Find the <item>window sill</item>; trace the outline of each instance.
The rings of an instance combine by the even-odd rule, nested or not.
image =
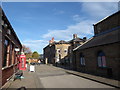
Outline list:
[[[97,67],[100,69],[107,69],[107,67]]]
[[[13,65],[3,67],[2,70],[4,70],[14,66],[18,64],[19,63],[14,63],[16,64],[11,64]]]
[[[14,65],[10,65],[10,66],[3,67],[2,70],[8,69],[9,68],[13,66]]]
[[[87,65],[80,65],[81,67],[85,67]]]

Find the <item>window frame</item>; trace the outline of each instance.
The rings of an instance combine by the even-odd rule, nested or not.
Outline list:
[[[107,67],[106,62],[106,57],[104,52],[103,51],[99,51],[97,55],[97,61],[98,67],[105,68]]]
[[[85,60],[85,58],[83,54],[81,52],[80,57],[80,64],[81,66],[85,66],[86,65]]]
[[[9,53],[10,49],[9,44],[10,46],[10,40],[6,37],[5,36],[4,45],[4,58],[3,59],[2,68],[7,67],[9,62],[8,63],[9,59],[8,61],[9,57]],[[7,45],[6,43],[7,40]],[[5,48],[5,46],[6,46],[6,47]],[[5,59],[5,57],[6,57],[6,58]]]

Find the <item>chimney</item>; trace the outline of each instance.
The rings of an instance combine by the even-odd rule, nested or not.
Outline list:
[[[87,41],[87,37],[83,37],[83,40],[86,41]]]
[[[52,42],[54,42],[54,37],[52,37]]]
[[[73,34],[73,39],[76,39],[77,38],[77,34]]]

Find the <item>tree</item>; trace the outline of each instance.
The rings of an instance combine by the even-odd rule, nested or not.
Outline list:
[[[23,45],[22,49],[23,47],[23,52],[26,53],[32,53],[30,48],[24,45]]]
[[[39,55],[37,51],[34,51],[32,55],[32,58],[39,59],[40,56]]]
[[[32,52],[30,48],[24,45],[23,45],[22,49],[23,47],[23,51],[25,54],[27,59],[32,58]]]

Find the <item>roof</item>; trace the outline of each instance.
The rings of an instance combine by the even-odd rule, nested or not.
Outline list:
[[[69,41],[70,42],[74,42],[72,41],[76,42],[79,42],[84,40],[80,38],[76,38]]]
[[[80,47],[88,42],[94,38],[92,36],[91,38],[87,40],[87,41],[75,48],[72,50],[74,51],[80,48]]]
[[[55,42],[49,44],[45,47],[44,48],[44,49],[50,46],[50,45],[53,46],[51,45],[62,44],[71,44],[69,42],[62,40],[58,41],[60,42],[53,41]]]
[[[118,36],[119,36],[118,33],[120,29],[114,31],[98,36],[96,36],[90,39],[83,44],[74,49],[74,51],[80,49],[84,49],[93,47],[107,44],[115,43],[116,42],[120,42],[120,40]],[[119,32],[119,34],[120,34],[120,33]]]
[[[120,13],[120,11],[117,12],[109,16],[107,16],[101,20],[99,21],[95,24],[93,25],[96,25],[100,23],[109,18],[119,13]]]
[[[71,44],[69,42],[65,41],[61,41],[53,43],[54,44]]]
[[[2,17],[8,24],[11,29],[12,33],[14,34],[20,45],[22,48],[22,45],[17,35],[9,21],[2,8],[0,6],[0,9],[2,9]]]

